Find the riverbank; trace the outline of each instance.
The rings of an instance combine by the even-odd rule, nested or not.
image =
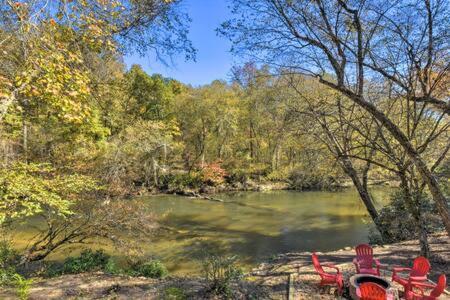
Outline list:
[[[138,196],[171,195],[177,195],[191,197],[206,198],[216,194],[235,192],[253,192],[276,191],[286,190],[289,191],[336,191],[353,187],[353,183],[351,181],[347,180],[336,181],[333,185],[326,188],[300,188],[287,181],[257,181],[251,180],[244,184],[239,182],[228,184],[212,185],[203,185],[196,188],[185,187],[181,187],[165,189],[136,189],[126,195],[129,197]],[[375,186],[398,187],[399,183],[397,181],[385,180],[372,180],[367,184],[370,186]]]
[[[51,279],[35,278],[30,289],[30,299],[156,299],[217,299],[207,293],[207,282],[199,277],[170,277],[158,280],[125,276],[115,276],[102,273],[88,273],[75,275],[66,275]],[[256,267],[239,282],[233,285],[234,299],[247,299],[248,295],[252,295],[256,299],[288,299],[289,288],[295,299],[334,299],[334,289],[319,289],[317,285],[319,279],[312,268],[310,251],[299,253],[288,253],[280,255]],[[419,255],[419,248],[418,241],[414,240],[383,246],[375,246],[374,251],[376,256],[383,264],[409,266],[414,258]],[[450,239],[443,233],[430,235],[430,246],[432,251],[430,279],[435,280],[439,274],[445,274],[450,278]],[[319,254],[322,261],[331,262],[339,266],[347,278],[354,272],[351,262],[354,256],[354,250],[351,246],[344,249]],[[0,299],[16,299],[14,290],[8,289],[0,291]],[[167,296],[172,293],[182,295],[178,298],[171,298]]]

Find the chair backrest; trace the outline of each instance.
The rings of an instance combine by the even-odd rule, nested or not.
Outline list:
[[[360,262],[360,263],[363,267],[367,267],[371,268],[372,267],[373,259],[373,249],[370,245],[366,244],[359,244],[355,249],[357,258]]]
[[[362,283],[359,287],[360,299],[363,300],[385,300],[387,296],[386,291],[384,288],[377,284],[370,282],[365,282],[367,283]]]
[[[321,265],[320,264],[317,254],[315,253],[316,252],[312,253],[312,260],[315,270],[320,274],[321,274],[325,273]]]
[[[430,296],[438,298],[436,297],[438,297],[443,293],[446,287],[446,277],[443,273],[438,279],[438,281],[436,287],[431,291]]]
[[[430,269],[430,264],[428,260],[424,257],[418,257],[414,260],[412,269],[410,273],[410,276],[418,277],[427,275]]]

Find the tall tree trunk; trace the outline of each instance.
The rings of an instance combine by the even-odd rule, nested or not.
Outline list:
[[[27,119],[28,115],[27,109],[28,111],[28,104],[27,100],[24,100],[23,103],[22,123],[22,131],[23,137],[22,135],[23,141],[23,145],[22,143],[24,158],[25,162],[28,162],[28,142],[29,134],[28,129],[29,131]]]
[[[362,183],[355,170],[351,161],[346,158],[340,158],[341,164],[344,171],[351,179],[357,191],[367,210],[377,229],[380,233],[384,241],[390,239],[390,235],[389,233],[379,220],[379,215],[374,204],[374,202],[367,188],[366,184]]]
[[[420,210],[420,203],[418,198],[418,201],[414,201],[413,196],[409,187],[408,181],[405,173],[400,171],[399,176],[401,180],[401,188],[403,192],[405,198],[405,202],[414,220],[415,225],[417,232],[421,251],[421,255],[428,258],[430,254],[430,250],[428,240],[428,236],[424,220],[422,214]]]
[[[158,167],[157,162],[153,157],[152,159],[153,175],[154,183],[155,187],[158,187],[159,184],[158,179]]]
[[[363,96],[355,94],[354,92],[344,87],[320,78],[320,82],[328,86],[341,92],[363,108],[378,120],[391,134],[399,143],[416,166],[418,171],[426,183],[435,202],[439,214],[447,232],[447,235],[450,236],[450,214],[446,198],[441,190],[437,181],[428,167],[409,141],[405,134],[401,130],[401,129],[392,122],[384,113],[377,109],[375,105],[365,100]]]
[[[274,171],[278,169],[279,161],[279,146],[280,145],[276,144],[272,154],[272,170]]]
[[[23,151],[25,159],[26,162],[28,158],[28,126],[26,121],[24,119],[23,124]]]
[[[253,132],[253,125],[251,120],[249,123],[249,139],[250,157],[251,161],[253,161],[255,155],[254,154],[254,149]]]

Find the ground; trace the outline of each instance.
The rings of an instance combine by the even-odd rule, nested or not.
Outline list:
[[[30,292],[30,299],[42,300],[53,299],[165,299],[165,294],[168,288],[173,287],[179,288],[185,291],[188,299],[201,299],[212,298],[205,295],[206,284],[201,278],[186,278],[172,277],[160,280],[122,276],[113,276],[101,273],[88,273],[75,275],[66,275],[50,279],[35,279]],[[243,294],[251,294],[254,299],[288,299],[289,291],[292,299],[336,299],[333,288],[319,289],[317,285],[319,279],[311,266],[311,253],[304,252],[302,253],[287,253],[257,267],[247,276],[247,280],[233,287],[235,299],[248,299]],[[395,244],[375,247],[374,251],[377,258],[384,264],[391,266],[397,265],[410,266],[413,259],[419,255],[418,241],[408,241]],[[450,239],[443,233],[430,236],[430,245],[432,250],[430,279],[435,280],[442,272],[450,279]],[[351,262],[354,257],[354,249],[348,248],[336,251],[324,253],[318,253],[321,261],[331,262],[339,266],[347,278],[355,272]],[[0,299],[16,299],[14,290],[2,290],[0,294]],[[387,271],[382,274],[389,277],[391,273]],[[441,298],[442,299],[450,299],[450,294]]]
[[[293,294],[293,299],[337,299],[334,295],[335,289],[325,288],[321,289],[318,287],[319,279],[312,265],[311,258],[311,253],[307,252],[302,253],[289,253],[281,255],[269,262],[262,264],[252,272],[255,282],[260,285],[268,287],[271,292],[271,299],[287,299],[289,287],[289,276],[293,276],[292,280],[291,295]],[[411,266],[413,259],[420,255],[418,241],[415,240],[389,245],[374,247],[374,253],[376,257],[383,264],[390,266]],[[429,239],[431,249],[433,254],[430,260],[432,266],[429,277],[434,282],[440,274],[446,274],[447,278],[450,278],[450,240],[445,233],[431,235]],[[319,258],[322,262],[330,262],[338,266],[344,274],[347,279],[355,272],[352,262],[355,255],[354,248],[349,247],[336,251],[324,253],[318,252]],[[387,270],[382,272],[383,275],[389,278],[392,274]],[[450,294],[441,298],[443,299],[450,298]]]

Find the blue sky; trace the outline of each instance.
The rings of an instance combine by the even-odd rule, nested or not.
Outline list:
[[[217,36],[215,30],[223,21],[227,20],[230,14],[227,4],[227,0],[186,0],[183,4],[187,12],[192,19],[189,38],[193,43],[194,47],[198,50],[196,62],[184,62],[184,54],[174,58],[175,65],[168,67],[154,60],[151,56],[141,57],[137,55],[133,55],[125,57],[125,62],[128,67],[134,64],[140,64],[148,74],[159,73],[166,77],[174,78],[182,82],[196,86],[209,83],[215,79],[228,79],[230,70],[233,64],[233,60],[232,56],[229,52],[230,44],[226,38]]]

